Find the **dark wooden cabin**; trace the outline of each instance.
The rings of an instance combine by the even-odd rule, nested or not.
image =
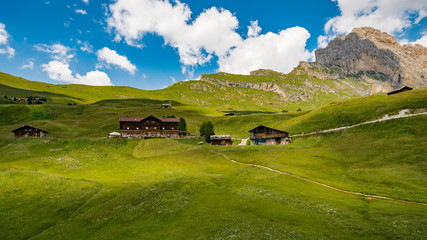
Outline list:
[[[211,135],[210,138],[211,144],[214,145],[231,145],[231,136],[229,135]]]
[[[271,128],[261,125],[249,131],[251,134],[250,138],[251,140],[251,144],[254,145],[264,145],[285,144],[289,144],[291,141],[290,137],[288,132],[283,131]]]
[[[391,95],[407,91],[413,90],[413,88],[406,86],[402,88],[388,93],[386,94]]]
[[[120,118],[120,128],[122,131],[122,136],[129,138],[164,138],[179,137],[178,123],[181,121],[177,118],[159,118],[152,116],[142,118],[144,117],[124,117]]]
[[[48,132],[44,130],[27,125],[25,125],[21,127],[11,131],[14,132],[16,138],[23,137],[47,137]]]

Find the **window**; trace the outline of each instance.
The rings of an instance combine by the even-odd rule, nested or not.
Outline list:
[[[128,130],[129,130],[129,127],[125,128]]]
[[[157,129],[155,126],[154,129]]]
[[[139,130],[139,127],[135,128],[138,130]]]
[[[148,130],[148,127],[146,127],[146,130]]]
[[[165,127],[161,128],[164,130],[165,130]]]
[[[172,129],[173,130],[174,130],[173,126]]]

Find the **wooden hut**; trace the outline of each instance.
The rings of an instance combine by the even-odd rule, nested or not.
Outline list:
[[[271,128],[261,125],[249,131],[251,133],[250,137],[251,141],[251,145],[279,145],[289,144],[291,141],[290,137],[288,132],[283,131]]]
[[[120,129],[122,129],[122,137],[133,138],[172,138],[179,137],[178,123],[181,121],[177,118],[159,118],[152,116],[147,117],[123,117],[119,119],[120,123]]]
[[[25,125],[21,127],[14,130],[12,130],[17,138],[22,137],[47,137],[48,132],[44,130],[27,125]]]
[[[214,145],[231,145],[231,136],[229,135],[211,135],[210,138],[211,144]]]
[[[387,93],[388,95],[392,95],[403,92],[413,90],[413,88],[406,86],[402,88],[391,92]]]

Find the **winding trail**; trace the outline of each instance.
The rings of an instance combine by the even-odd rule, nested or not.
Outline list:
[[[366,194],[362,193],[349,191],[338,188],[319,182],[300,176],[289,172],[277,170],[261,165],[247,163],[236,161],[227,156],[226,154],[214,151],[210,149],[208,150],[212,152],[221,155],[228,160],[234,163],[249,166],[260,168],[282,175],[286,175],[289,176],[308,182],[327,188],[340,192],[349,194],[354,195],[362,196],[368,198],[373,198],[387,200],[395,201],[400,202],[420,205],[427,206],[427,203],[418,202],[387,197],[383,196]]]
[[[352,128],[362,125],[370,124],[385,121],[396,119],[411,117],[422,115],[427,115],[427,112],[425,112],[414,114],[410,114],[408,109],[400,110],[399,114],[390,116],[387,114],[383,117],[380,119],[368,121],[360,123],[353,125],[330,129],[324,130],[320,130],[308,133],[301,133],[292,135],[291,137],[304,136],[308,136],[323,133],[335,132]]]

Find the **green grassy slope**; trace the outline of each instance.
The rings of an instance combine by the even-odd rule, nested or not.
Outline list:
[[[34,95],[42,96],[48,98],[48,103],[74,103],[87,104],[109,99],[119,99],[140,98],[153,99],[162,101],[173,100],[188,105],[193,108],[208,114],[218,116],[223,115],[227,111],[238,111],[279,112],[283,110],[294,111],[298,109],[309,110],[337,100],[357,97],[361,95],[353,88],[364,89],[368,88],[368,84],[362,81],[348,80],[337,81],[329,80],[320,80],[309,76],[297,68],[293,72],[286,74],[263,70],[258,71],[260,75],[236,75],[223,73],[203,75],[202,80],[196,81],[186,81],[177,83],[165,89],[149,91],[126,87],[71,85],[57,85],[31,81],[9,75],[4,73],[0,73],[0,95],[23,97]],[[245,85],[249,83],[264,84],[262,88]],[[269,87],[273,83],[280,91],[274,91]]]
[[[217,134],[230,134],[236,137],[248,137],[248,130],[261,124],[295,133],[342,126],[373,119],[404,109],[423,112],[427,107],[427,89],[421,89],[391,96],[380,95],[335,102],[312,111],[281,113],[258,113],[275,107],[258,109],[259,105],[247,106],[243,109],[233,108],[244,114],[231,117],[218,116],[215,104],[205,109],[192,97],[207,96],[197,89],[190,100],[175,95],[174,109],[161,109],[160,105],[167,96],[155,91],[146,91],[157,96],[150,99],[145,94],[137,99],[112,99],[74,106],[62,105],[59,100],[78,96],[58,96],[58,101],[42,105],[0,104],[0,239],[424,239],[427,231],[426,206],[387,200],[371,199],[339,192],[289,176],[231,162],[222,153],[236,161],[258,164],[291,173],[345,190],[427,203],[427,166],[425,162],[427,138],[427,116],[420,116],[360,126],[341,132],[295,138],[290,146],[242,146],[215,147],[206,144],[198,145],[199,139],[157,139],[149,140],[105,139],[105,134],[118,130],[118,118],[122,116],[173,115],[186,118],[190,133],[205,120],[213,121]],[[23,124],[30,124],[49,131],[49,137],[42,139],[27,138],[15,139],[9,131]],[[7,85],[10,91],[36,91],[34,86],[26,90],[22,87]],[[96,99],[82,95],[81,103],[88,103]],[[206,101],[222,104],[227,100],[217,100],[213,98]],[[178,94],[170,89],[182,86],[177,84],[163,91]]]
[[[0,239],[184,239],[321,239],[383,239],[388,238],[421,239],[425,236],[427,208],[423,206],[386,200],[370,199],[338,192],[288,176],[276,174],[265,170],[232,163],[216,152],[222,152],[239,161],[252,162],[291,172],[344,189],[417,201],[426,201],[425,191],[426,181],[425,149],[414,147],[414,142],[426,143],[425,117],[414,117],[406,126],[398,120],[367,127],[355,128],[343,135],[334,134],[315,138],[299,138],[290,146],[240,147],[216,147],[196,144],[198,140],[118,140],[96,139],[75,140],[47,139],[1,139],[0,150],[1,157]],[[384,153],[389,146],[394,151]],[[396,132],[387,131],[391,126]]]

